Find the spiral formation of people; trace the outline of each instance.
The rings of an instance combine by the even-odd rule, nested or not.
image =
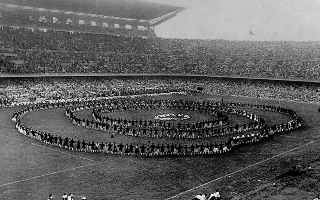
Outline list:
[[[174,91],[166,93],[161,90],[156,90],[151,94],[141,92],[129,95],[124,92],[118,96],[83,100],[79,99],[68,101],[48,102],[25,106],[22,110],[17,111],[12,118],[19,133],[49,145],[55,146],[73,151],[113,154],[128,156],[155,157],[190,156],[211,156],[228,152],[241,145],[248,145],[259,142],[278,134],[288,133],[303,126],[303,120],[292,110],[270,105],[229,102],[206,100],[194,100],[198,94],[194,91]],[[109,135],[111,140],[97,140],[93,133],[90,140],[78,137],[70,137],[61,133],[38,130],[24,123],[23,116],[29,113],[55,109],[65,109],[65,117],[74,125],[90,129],[98,130],[100,135]],[[268,125],[263,118],[252,111],[273,112],[287,116],[287,121],[280,124]],[[120,134],[126,138],[116,142],[114,138]],[[174,110],[177,114],[172,114]],[[170,114],[160,114],[164,112]],[[133,138],[143,138],[138,140]]]
[[[43,200],[98,200],[238,200],[285,199],[296,200],[320,198],[320,107],[320,42],[312,41],[320,30],[314,27],[320,13],[320,0],[301,1],[295,0],[268,1],[245,0],[239,1],[213,0],[0,0],[0,200],[18,200],[22,199]]]

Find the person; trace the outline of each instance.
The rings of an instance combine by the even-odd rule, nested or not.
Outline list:
[[[206,196],[203,194],[199,195],[197,195],[191,200],[206,200]]]
[[[62,196],[62,200],[69,200],[67,199],[68,197],[68,196],[65,192]]]
[[[80,199],[82,200],[86,200],[88,199],[84,196]]]
[[[53,194],[49,194],[48,199],[49,200],[53,200]]]
[[[74,195],[71,193],[69,193],[68,197],[67,195],[67,200],[74,200]]]
[[[207,200],[221,200],[221,196],[219,192],[214,192],[212,195],[211,193]]]

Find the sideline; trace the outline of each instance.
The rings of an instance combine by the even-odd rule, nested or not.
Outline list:
[[[19,180],[2,184],[1,183],[0,188],[7,186],[12,185],[23,182],[25,182],[48,176],[62,173],[70,171],[73,171],[82,168],[90,167],[91,166],[95,166],[104,162],[100,162],[98,163],[92,163],[85,165],[81,165],[77,167],[69,168],[52,172],[50,172],[40,175],[29,178]]]
[[[274,159],[283,155],[291,153],[291,152],[302,148],[319,141],[320,139],[316,140],[314,140],[302,145],[301,145],[289,150],[273,156],[269,158],[250,165],[241,169],[235,171],[227,174],[218,178],[217,178],[205,183],[190,189],[177,194],[171,197],[166,198],[166,200],[168,200],[176,198],[184,194],[192,191],[199,188],[222,179],[246,170],[250,168],[261,164]],[[76,167],[70,168],[65,169],[47,173],[29,178],[19,180],[6,183],[0,185],[0,188],[7,186],[12,185],[23,182],[25,182],[37,179],[44,177],[62,173],[71,171],[92,166],[97,166],[106,162],[108,161],[102,161],[100,162],[95,162],[85,165],[81,165]]]
[[[245,167],[230,173],[224,175],[215,179],[209,181],[200,185],[194,187],[185,191],[179,193],[173,196],[169,197],[164,200],[167,200],[174,199],[182,195],[197,189],[205,186],[212,183],[220,180],[224,178],[229,177],[236,174],[240,172],[242,172],[248,169],[266,162],[282,156],[290,153],[296,150],[298,150],[310,145],[316,142],[320,141],[320,139],[316,139],[318,140],[313,140],[309,142],[296,147],[289,150],[273,156],[269,158],[263,160],[249,165]]]
[[[249,165],[243,168],[227,174],[200,185],[179,193],[173,196],[166,198],[166,200],[168,200],[176,198],[182,195],[197,189],[205,186],[209,184],[220,180],[227,177],[231,176],[248,169],[266,162],[282,156],[290,153],[296,150],[302,149],[302,148],[310,145],[320,140],[318,136],[316,139],[296,147],[284,152],[278,154],[266,159]],[[57,174],[59,174],[75,170],[92,166],[97,166],[106,162],[108,161],[103,161],[99,162],[93,161],[95,162],[85,165],[81,165],[76,167],[63,169],[58,171],[50,172],[40,175],[24,179],[14,181],[6,183],[0,185],[0,188],[10,185],[13,185],[18,183],[25,182]],[[36,144],[32,143],[32,145],[37,146],[41,146]],[[246,98],[255,98],[253,97],[249,97],[243,96]],[[48,148],[50,147],[45,147],[41,145],[42,148]],[[53,151],[59,151],[57,150],[56,150],[49,148]],[[60,151],[59,152],[61,153],[68,154],[64,152]],[[297,102],[300,103],[304,103],[306,102]],[[311,103],[306,103],[308,104],[313,104]],[[70,154],[69,155],[73,156],[74,155]],[[275,99],[271,99],[269,100],[273,100]],[[94,160],[89,159],[92,161]],[[242,96],[237,96],[240,97]]]

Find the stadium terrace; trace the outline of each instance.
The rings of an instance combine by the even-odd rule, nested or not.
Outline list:
[[[124,34],[124,30],[127,35],[133,35],[143,37],[149,37],[154,36],[154,26],[173,17],[182,10],[182,8],[159,4],[140,2],[141,1],[108,0],[91,1],[85,0],[79,1],[75,0],[61,1],[49,1],[45,0],[37,1],[22,1],[9,0],[0,2],[0,24],[21,26],[28,27],[32,27],[35,23],[42,28],[57,29],[63,29],[73,31],[89,30],[100,33],[114,32],[114,34]]]
[[[183,8],[134,0],[1,0],[0,9],[0,200],[23,199],[41,200],[45,198],[69,200],[117,199],[216,200],[239,199],[277,199],[284,196],[294,200],[319,198],[320,107],[320,42],[285,42],[168,39],[156,37],[154,27],[178,14]]]

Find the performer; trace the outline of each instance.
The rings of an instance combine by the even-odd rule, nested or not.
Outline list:
[[[49,193],[48,200],[53,200],[53,196],[54,195],[50,194]]]

